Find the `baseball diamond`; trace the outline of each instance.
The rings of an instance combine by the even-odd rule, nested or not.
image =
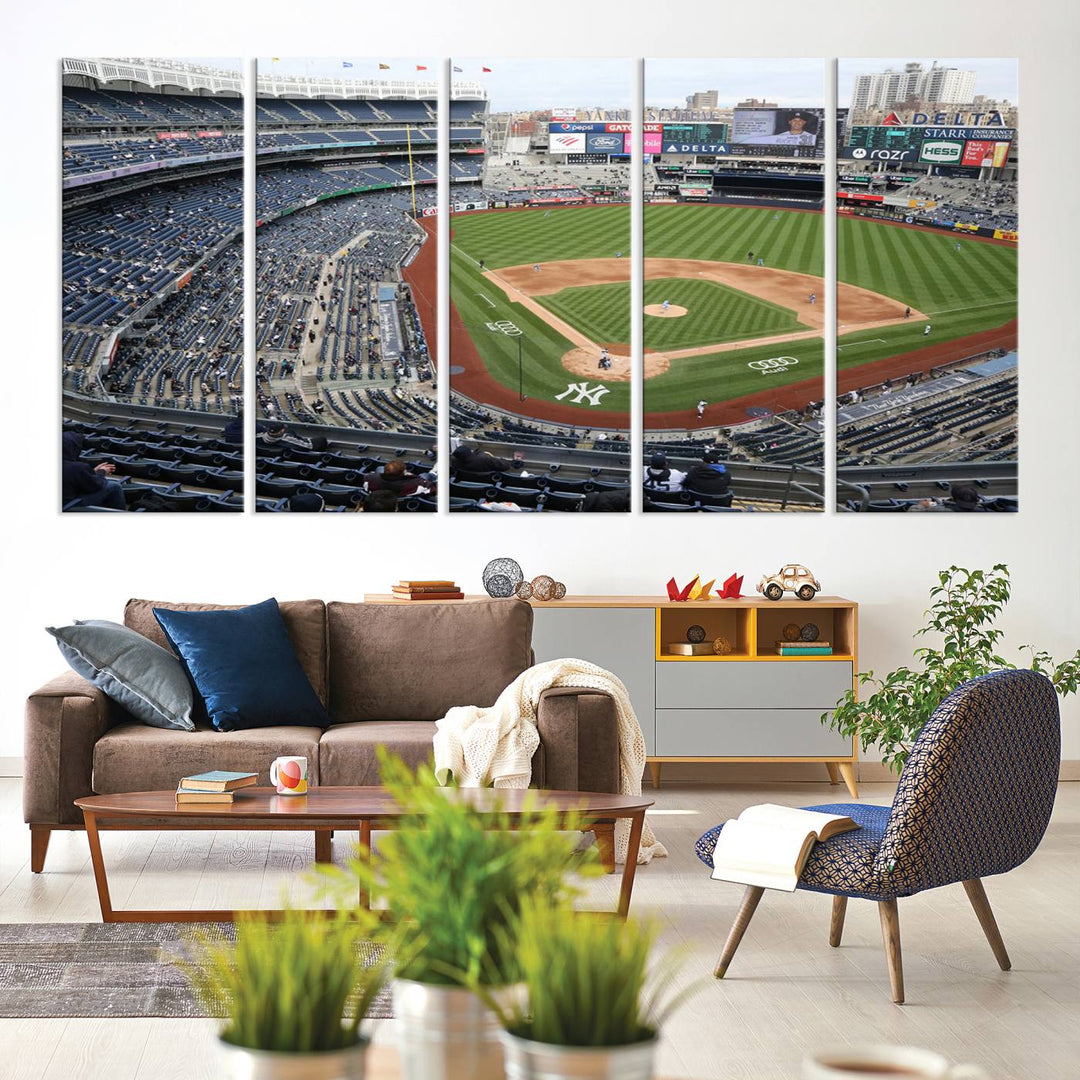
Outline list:
[[[661,312],[664,300],[686,311],[681,317],[645,319],[645,426],[696,427],[745,419],[747,407],[799,408],[820,395],[825,319],[831,316],[824,295],[821,213],[711,204],[651,204],[643,209],[649,257],[644,260],[644,304]],[[451,242],[452,344],[455,362],[466,369],[455,381],[455,390],[535,419],[623,426],[629,405],[630,259],[614,254],[629,249],[629,206],[599,205],[546,209],[501,210],[454,215]],[[842,215],[838,220],[838,264],[860,283],[838,283],[838,388],[863,382],[866,371],[880,377],[927,369],[948,355],[962,356],[969,345],[1006,347],[1015,337],[1017,255],[1013,244]],[[511,320],[522,329],[525,403],[518,400],[518,343],[486,328],[497,319]],[[608,388],[596,406],[586,399],[571,404],[565,394],[569,382],[586,377]],[[703,423],[692,406],[700,397],[718,406]],[[609,349],[611,368],[598,369],[601,347]],[[760,363],[782,356],[797,361],[781,366]],[[932,345],[923,334],[932,319]]]

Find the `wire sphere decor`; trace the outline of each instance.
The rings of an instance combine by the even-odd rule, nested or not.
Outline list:
[[[507,598],[515,595],[517,587],[524,579],[523,571],[515,559],[505,557],[492,559],[485,567],[482,576],[482,581],[486,592],[493,598]]]

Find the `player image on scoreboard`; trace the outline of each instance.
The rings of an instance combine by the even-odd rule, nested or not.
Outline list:
[[[732,141],[739,145],[786,147],[816,147],[823,128],[823,110],[804,108],[797,109],[763,108],[743,109],[735,108],[732,132]]]

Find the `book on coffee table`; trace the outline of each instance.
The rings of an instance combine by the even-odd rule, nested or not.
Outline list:
[[[861,828],[852,818],[844,815],[829,814],[771,804],[759,804],[746,809],[738,817],[725,823],[713,853],[713,879],[793,892],[813,845],[837,834]]]
[[[230,792],[240,788],[256,784],[258,779],[257,773],[214,770],[182,778],[179,783],[179,788],[186,791],[211,792]]]
[[[178,786],[175,797],[177,805],[190,803],[207,804],[232,803],[236,799],[233,791],[220,791],[216,792],[196,790],[189,790]]]

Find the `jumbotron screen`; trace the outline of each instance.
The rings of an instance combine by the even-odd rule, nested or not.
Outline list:
[[[812,152],[817,146],[824,129],[823,110],[819,108],[735,108],[731,139],[735,145],[798,148]]]
[[[954,165],[975,168],[988,166],[998,168],[1006,164],[1015,129],[1002,127],[967,127],[901,126],[852,126],[849,145],[841,148],[841,157],[859,160],[874,160]]]

